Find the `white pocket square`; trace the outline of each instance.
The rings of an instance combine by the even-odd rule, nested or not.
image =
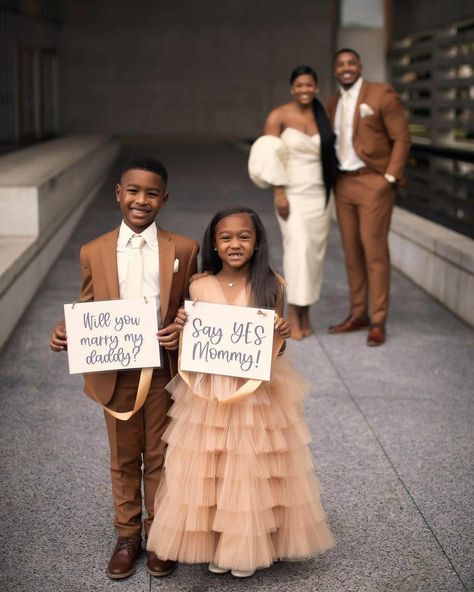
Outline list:
[[[179,260],[177,257],[174,261],[173,269],[173,273],[176,273],[179,269]]]
[[[374,114],[374,112],[370,106],[364,103],[361,103],[360,106],[360,116],[363,118]]]

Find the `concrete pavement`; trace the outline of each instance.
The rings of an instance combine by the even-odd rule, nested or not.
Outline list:
[[[115,542],[106,435],[101,410],[81,392],[82,379],[68,374],[66,355],[52,355],[47,346],[51,328],[62,315],[62,304],[77,299],[80,286],[78,252],[81,244],[118,224],[121,216],[113,195],[117,168],[92,204],[0,355],[1,524],[0,590],[7,592],[164,591],[206,591],[229,590],[356,592],[474,592],[473,548],[474,480],[473,330],[401,275],[394,271],[388,341],[382,348],[366,348],[364,333],[330,337],[325,328],[346,315],[348,307],[345,273],[337,226],[332,226],[321,301],[311,309],[316,334],[300,343],[289,342],[288,354],[311,383],[311,393],[306,402],[306,417],[313,435],[312,444],[325,507],[338,545],[324,556],[302,563],[279,563],[245,581],[210,574],[204,565],[180,566],[172,576],[160,579],[148,576],[143,557],[134,576],[119,582],[108,580],[104,571]],[[269,232],[273,264],[281,268],[281,244],[270,193],[256,189],[246,177],[246,155],[229,145],[157,146],[151,144],[139,150],[159,156],[169,168],[171,197],[160,219],[164,227],[199,239],[212,214],[226,203],[246,203],[260,212]]]

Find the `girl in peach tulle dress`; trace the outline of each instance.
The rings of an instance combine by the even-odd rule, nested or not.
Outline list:
[[[226,397],[237,391],[246,379],[191,372],[187,383],[179,377],[170,383],[174,401],[169,413],[171,421],[163,437],[168,444],[163,478],[156,494],[154,521],[148,536],[147,549],[155,552],[160,559],[191,563],[207,562],[212,573],[230,572],[237,577],[246,577],[278,560],[293,560],[307,558],[326,551],[334,544],[319,497],[319,492],[308,444],[311,437],[302,417],[302,401],[307,389],[305,383],[285,358],[278,355],[273,362],[271,378],[245,397],[234,402],[225,402]],[[217,213],[206,230],[203,243],[203,274],[190,284],[190,298],[207,302],[273,308],[278,312],[274,333],[284,338],[290,337],[289,323],[282,318],[284,291],[281,279],[270,269],[267,240],[263,224],[256,213],[245,207],[232,207]],[[185,309],[180,309],[176,322],[184,324],[186,317]]]

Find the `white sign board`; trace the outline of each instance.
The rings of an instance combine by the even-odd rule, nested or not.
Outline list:
[[[263,380],[270,380],[275,314],[273,310],[239,306],[207,303],[198,301],[194,303],[187,299],[185,306],[188,316],[183,332],[182,338],[180,367],[182,370]]]
[[[69,370],[71,374],[77,373],[140,368],[161,366],[160,346],[156,336],[157,330],[157,304],[155,298],[97,301],[64,305],[68,347]]]

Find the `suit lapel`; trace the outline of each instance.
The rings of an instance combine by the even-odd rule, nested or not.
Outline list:
[[[353,126],[353,141],[360,121],[360,106],[365,100],[368,93],[368,86],[367,81],[363,80],[358,97],[354,113]]]
[[[117,260],[117,243],[119,231],[119,227],[113,231],[104,237],[104,241],[101,249],[104,266],[106,283],[110,294],[111,299],[120,299]]]
[[[161,321],[164,322],[168,311],[172,282],[175,253],[175,246],[169,233],[158,228],[159,262],[160,303]]]

